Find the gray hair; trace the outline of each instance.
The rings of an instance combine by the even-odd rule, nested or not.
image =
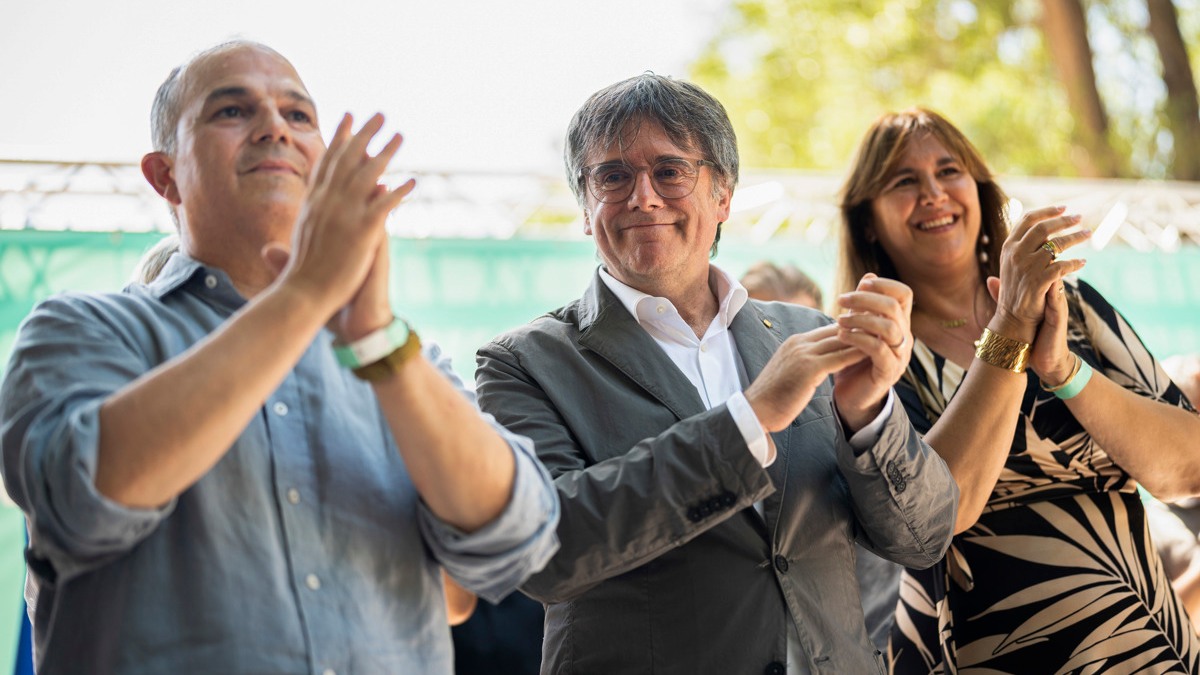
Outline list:
[[[586,197],[583,172],[584,159],[594,150],[622,142],[627,133],[635,131],[641,123],[651,122],[659,124],[673,143],[680,147],[696,150],[707,160],[713,162],[720,179],[713,181],[714,194],[719,194],[722,188],[732,191],[738,180],[739,164],[736,136],[725,109],[720,102],[695,84],[647,72],[602,89],[591,96],[575,114],[568,127],[564,157],[568,181],[579,204],[583,207]]]
[[[233,49],[247,47],[262,50],[283,58],[278,52],[263,44],[248,40],[236,39],[221,43],[203,50],[190,57],[187,61],[171,70],[166,80],[160,85],[153,100],[151,112],[151,137],[153,150],[173,156],[176,150],[176,133],[182,112],[181,108],[183,92],[185,88],[187,73],[194,65],[218,53]]]

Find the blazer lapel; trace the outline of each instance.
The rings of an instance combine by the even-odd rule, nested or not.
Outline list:
[[[730,327],[748,377],[748,382],[753,382],[761,372],[764,366],[782,343],[783,338],[775,327],[776,323],[761,312],[759,307],[752,301],[748,301],[730,323]]]
[[[579,343],[598,354],[657,399],[680,420],[705,412],[705,407],[694,386],[670,359],[602,281],[597,271],[588,290],[580,301],[580,332]]]
[[[754,381],[783,341],[783,337],[778,331],[778,322],[767,315],[752,301],[748,301],[731,322],[730,329],[733,335],[750,383]],[[765,520],[766,529],[763,533],[769,541],[773,540],[782,502],[786,492],[790,434],[791,426],[771,434],[776,446],[777,458],[766,470],[777,490],[765,499],[763,505],[763,518],[754,519],[760,524]]]

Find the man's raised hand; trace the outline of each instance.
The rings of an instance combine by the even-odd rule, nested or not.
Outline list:
[[[374,157],[367,152],[367,146],[383,127],[383,115],[375,114],[355,133],[351,133],[353,118],[348,114],[341,120],[317,169],[294,233],[290,252],[274,244],[262,252],[269,266],[281,273],[279,282],[299,289],[315,301],[313,308],[331,317],[358,296],[371,270],[377,266],[382,247],[386,248],[385,218],[413,189],[416,181],[410,180],[391,190],[379,184],[379,180],[402,143],[402,137],[396,133]],[[376,274],[370,276],[374,284],[387,283]],[[378,288],[368,294],[378,303]]]

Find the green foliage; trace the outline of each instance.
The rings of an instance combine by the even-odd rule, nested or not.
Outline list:
[[[746,166],[844,170],[866,127],[882,112],[921,105],[945,114],[968,134],[995,170],[1006,174],[1078,176],[1071,140],[1075,122],[1048,55],[1039,22],[1040,0],[858,0],[853,2],[801,0],[734,0],[723,26],[694,64],[691,76],[725,103],[736,126]],[[1094,0],[1086,4],[1101,96],[1109,109],[1112,143],[1117,152],[1130,158],[1135,174],[1162,177],[1169,166],[1163,155],[1161,110],[1164,93],[1156,50],[1144,33],[1145,11],[1143,0]],[[1200,0],[1177,0],[1185,41],[1200,37]]]

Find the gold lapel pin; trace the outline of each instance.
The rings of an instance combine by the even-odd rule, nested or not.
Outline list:
[[[772,327],[772,324],[770,320],[764,318],[762,321],[765,327],[770,328]]]

